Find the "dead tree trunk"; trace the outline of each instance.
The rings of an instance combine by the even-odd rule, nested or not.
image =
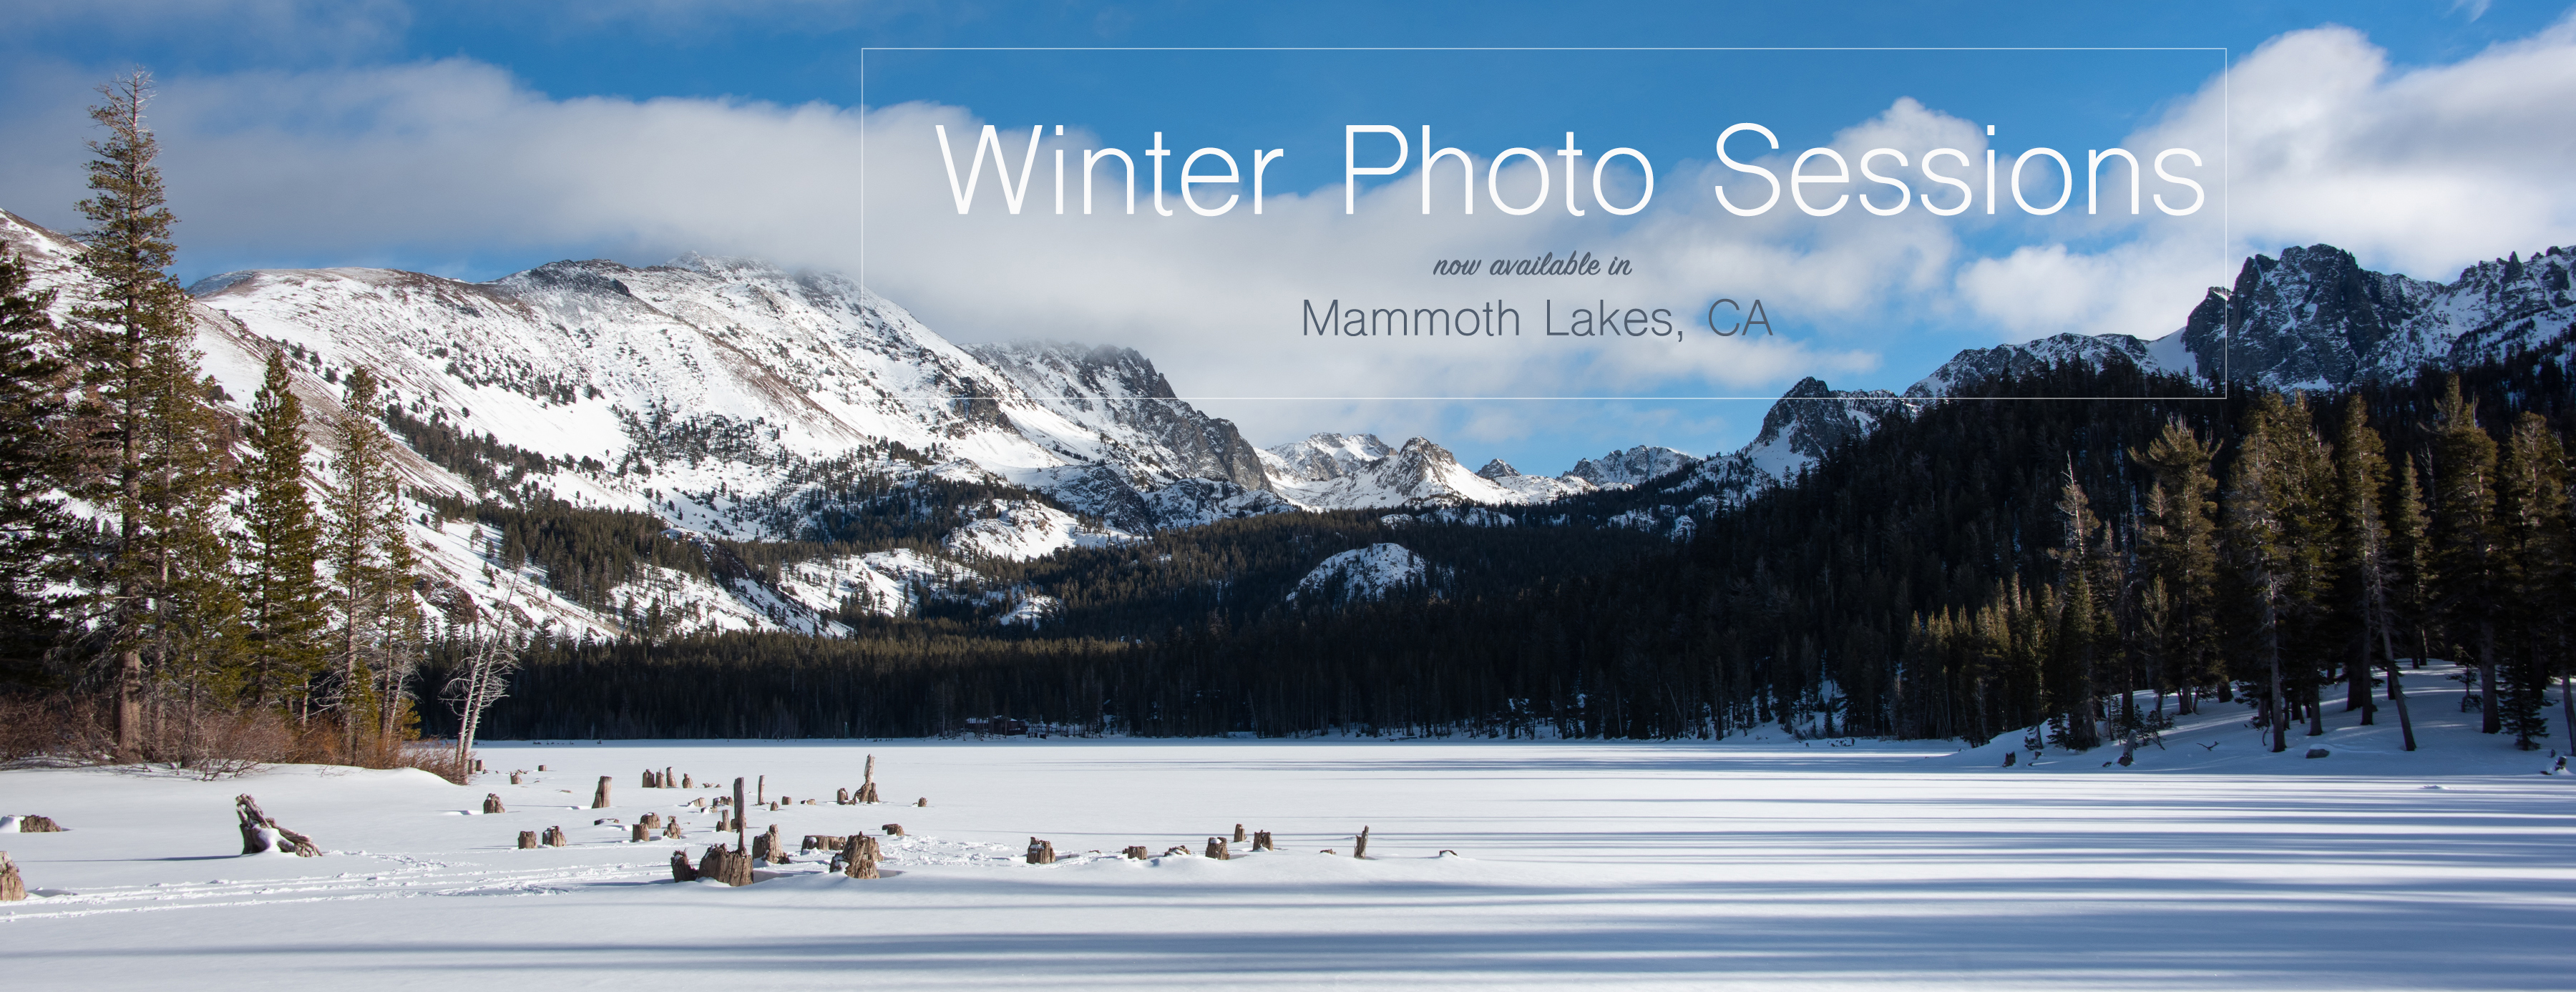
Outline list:
[[[1205,856],[1212,859],[1223,860],[1230,860],[1227,839],[1220,837],[1210,837],[1207,842]]]
[[[925,796],[917,799],[916,806],[920,808],[926,808],[928,804]]]
[[[787,856],[776,823],[770,823],[762,835],[755,837],[753,854],[755,858],[768,861],[774,864],[787,862]]]
[[[607,808],[611,807],[611,776],[600,776],[594,797],[592,808],[596,809]]]
[[[639,821],[631,827],[631,837],[630,842],[641,843],[651,839],[651,828]]]
[[[568,845],[568,837],[560,826],[551,826],[546,829],[541,839],[544,846],[555,847],[563,847]]]
[[[1144,845],[1127,846],[1122,853],[1125,858],[1135,860],[1144,860],[1149,857],[1148,850]]]
[[[675,882],[687,882],[695,880],[697,876],[695,866],[691,864],[684,850],[674,850],[670,860],[670,869]]]
[[[523,850],[535,849],[541,846],[537,832],[530,830],[524,830],[517,833],[517,848]]]
[[[765,792],[765,775],[757,777],[754,802],[766,805]]]
[[[658,829],[662,823],[662,818],[659,813],[649,812],[640,817],[638,824],[648,829]]]
[[[244,854],[258,854],[274,849],[291,852],[300,857],[314,857],[321,853],[318,847],[308,836],[282,827],[262,811],[251,796],[244,794],[236,797],[236,811],[244,843]]]
[[[662,828],[661,836],[666,839],[679,839],[683,837],[683,831],[679,822],[676,818],[665,823]]]
[[[694,788],[692,777],[688,774],[684,773],[681,777],[682,788]]]
[[[1271,833],[1267,831],[1259,831],[1252,834],[1252,850],[1257,851],[1275,850],[1275,844]]]
[[[49,817],[41,815],[27,814],[19,817],[18,832],[27,833],[62,832],[63,828]]]
[[[850,790],[845,787],[837,789],[835,803],[837,805],[846,805],[850,804]]]
[[[663,788],[670,788],[674,787],[675,778],[670,767],[666,766],[660,776],[658,783],[658,787]]]
[[[504,804],[496,794],[487,794],[481,811],[485,814],[498,814],[507,812]]]
[[[1363,831],[1357,836],[1353,858],[1366,858],[1370,829],[1365,825]]]
[[[877,786],[874,779],[874,772],[876,760],[872,754],[867,756],[864,769],[863,783],[855,797],[856,802],[864,804],[872,804],[880,801]]]
[[[1055,862],[1055,852],[1051,842],[1032,837],[1029,841],[1025,857],[1027,863],[1033,865],[1051,864]]]
[[[732,811],[733,829],[737,834],[736,853],[747,852],[746,830],[743,823],[744,793],[745,780],[737,776],[733,782]]]
[[[1247,838],[1246,830],[1243,824],[1238,823],[1234,827],[1232,841],[1238,843],[1245,842]]]
[[[656,787],[655,774],[652,770],[647,769],[642,772],[641,776],[640,787],[647,789]]]
[[[524,784],[524,773],[514,771],[509,775],[510,783],[515,786]]]
[[[889,823],[882,826],[882,832],[889,836],[905,836],[904,830],[901,824],[897,823]]]
[[[0,902],[24,900],[28,895],[19,869],[8,857],[6,851],[0,851]]]

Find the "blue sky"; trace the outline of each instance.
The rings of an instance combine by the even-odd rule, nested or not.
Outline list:
[[[1313,430],[1364,429],[1443,440],[1471,465],[1497,455],[1535,472],[1637,442],[1708,454],[1749,440],[1766,402],[1671,402],[1656,396],[1773,395],[1807,373],[1843,386],[1902,388],[1955,350],[2058,331],[2168,328],[2246,252],[2321,239],[2354,249],[2366,264],[2444,279],[2473,259],[2572,241],[2563,180],[2566,115],[2485,110],[2493,80],[2535,76],[2533,104],[2567,106],[2547,68],[2568,33],[2565,4],[2297,3],[2090,5],[607,3],[602,5],[274,3],[25,5],[3,41],[0,205],[48,224],[72,224],[86,85],[129,63],[161,74],[185,279],[245,267],[366,264],[484,279],[567,256],[652,263],[693,248],[848,269],[852,127],[1056,123],[1134,151],[1157,129],[1180,147],[1288,147],[1272,186],[1315,201],[1266,228],[1238,215],[1198,227],[1055,223],[1022,255],[994,252],[998,228],[889,208],[888,197],[946,198],[885,140],[872,155],[871,239],[886,267],[869,281],[961,341],[1041,334],[1139,346],[1190,393],[1267,445]],[[1772,126],[1789,153],[1874,131],[1999,125],[1995,148],[2092,149],[2156,134],[2203,141],[2222,54],[2240,66],[2231,185],[2237,228],[2225,239],[2206,223],[2013,217],[1868,226],[1866,217],[1735,226],[1692,203],[1715,131],[1738,120]],[[1686,310],[1717,294],[1773,295],[1788,342],[1764,351],[1572,355],[1524,349],[1465,359],[1400,351],[1303,365],[1282,303],[1308,295],[1442,295],[1454,284],[1382,276],[1439,250],[1624,245],[1657,272],[1639,297]],[[1656,208],[1638,217],[1515,229],[1485,215],[1453,230],[1389,218],[1332,228],[1320,206],[1339,203],[1341,123],[1421,124],[1483,160],[1513,144],[1547,150],[1571,128],[1593,149],[1631,145],[1658,164]],[[906,51],[902,49],[1312,47],[2178,48],[2187,51],[1358,52]],[[1398,402],[1372,396],[1621,395],[1629,401]],[[1088,257],[1158,273],[1125,284]],[[1389,197],[1410,189],[1411,171],[1375,183]],[[1225,271],[1271,270],[1228,293]],[[2440,155],[2407,138],[2446,128]],[[1053,277],[1079,286],[990,291]],[[1931,115],[1907,125],[1900,99]]]

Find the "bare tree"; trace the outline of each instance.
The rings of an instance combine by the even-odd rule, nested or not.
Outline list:
[[[446,684],[441,694],[459,718],[457,757],[460,768],[470,761],[481,718],[491,705],[506,696],[509,678],[519,665],[522,639],[501,624],[501,618],[515,597],[515,586],[502,603],[502,610],[477,610],[469,620],[467,639],[470,644],[463,669]],[[463,600],[464,609],[473,609],[470,600]]]

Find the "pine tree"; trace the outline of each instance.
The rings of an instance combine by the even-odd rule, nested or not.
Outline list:
[[[2212,451],[2195,433],[2174,417],[2144,451],[2131,451],[2131,457],[2153,474],[2139,557],[2152,585],[2160,590],[2158,651],[2169,663],[2182,714],[2196,713],[2198,692],[2218,680],[2217,598],[2219,555],[2216,522],[2215,480],[2210,473]]]
[[[2060,724],[2060,744],[2076,751],[2101,746],[2102,737],[2095,713],[2098,704],[2097,667],[2116,642],[2116,632],[2108,629],[2101,591],[2099,524],[2070,463],[2063,476],[2058,507],[2063,534],[2058,557],[2061,578],[2056,633],[2042,681],[2052,721]]]
[[[2500,733],[2502,726],[2497,684],[2497,606],[2506,590],[2496,517],[2497,444],[2477,422],[2476,402],[2462,398],[2458,377],[2452,376],[2436,408],[2434,447],[2435,488],[2430,539],[2436,567],[2442,576],[2435,607],[2450,644],[2473,651],[2482,697],[2482,733]]]
[[[2411,458],[2396,466],[2396,495],[2389,513],[2391,560],[2394,569],[2393,602],[2395,619],[2405,624],[2412,637],[2414,666],[2420,668],[2429,654],[2436,574],[2430,542],[2430,520],[2422,496],[2421,475]]]
[[[2233,467],[2228,498],[2228,541],[2237,559],[2237,576],[2254,602],[2252,649],[2266,687],[2264,720],[2273,731],[2273,750],[2286,750],[2286,729],[2297,707],[2290,692],[2300,688],[2312,708],[2317,680],[2303,648],[2320,590],[2326,541],[2316,496],[2328,479],[2319,471],[2321,451],[2303,404],[2265,391],[2248,412],[2243,445]]]
[[[91,224],[78,260],[95,284],[91,300],[73,309],[75,350],[93,397],[82,410],[94,425],[86,438],[97,481],[82,494],[107,511],[115,526],[95,560],[93,581],[105,599],[104,645],[116,693],[116,751],[120,760],[139,760],[148,656],[163,676],[188,677],[222,665],[230,653],[223,542],[216,530],[225,441],[221,416],[211,405],[212,383],[199,377],[185,295],[167,271],[176,253],[168,232],[173,222],[157,168],[157,141],[143,119],[154,89],[149,75],[140,71],[99,89],[106,101],[90,111],[109,136],[90,143],[89,188],[97,194],[78,205]]]
[[[2348,576],[2347,587],[2364,624],[2347,671],[2347,710],[2361,709],[2363,725],[2373,723],[2370,655],[2375,643],[2387,662],[2390,697],[2398,709],[2404,750],[2416,749],[2393,643],[2391,534],[2379,507],[2389,474],[2382,441],[2369,422],[2367,402],[2357,394],[2347,398],[2344,418],[2335,449],[2340,501],[2338,509],[2342,565]]]
[[[2538,413],[2526,411],[2513,423],[2500,470],[2498,529],[2504,564],[2503,600],[2497,609],[2512,646],[2493,694],[2502,724],[2515,735],[2518,749],[2538,749],[2537,739],[2548,736],[2543,696],[2565,642],[2569,559],[2568,504],[2564,446]]]
[[[0,690],[50,684],[45,658],[65,631],[65,597],[50,587],[71,577],[72,559],[60,553],[76,522],[65,512],[62,492],[71,486],[76,465],[60,431],[67,408],[62,397],[70,383],[66,364],[41,355],[35,347],[55,331],[48,313],[53,294],[31,290],[25,265],[0,249]]]
[[[417,558],[406,541],[391,439],[377,421],[383,409],[379,382],[371,370],[359,366],[346,379],[344,409],[333,418],[330,431],[336,485],[330,493],[324,552],[333,572],[329,598],[339,614],[339,627],[330,639],[336,678],[331,702],[344,724],[344,744],[354,752],[362,730],[374,735],[378,747],[390,746],[397,729],[410,715],[403,689],[417,664],[418,645],[426,637],[413,589]]]
[[[240,698],[254,704],[292,704],[300,713],[309,712],[309,685],[325,662],[325,603],[317,571],[321,533],[305,479],[308,445],[303,435],[304,409],[294,392],[282,351],[270,353],[262,389],[256,394],[247,436],[253,456],[242,472],[247,493],[238,510],[244,525],[238,545],[248,642]]]

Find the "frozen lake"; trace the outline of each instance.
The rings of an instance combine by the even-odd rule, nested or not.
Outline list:
[[[218,783],[114,769],[0,771],[0,813],[50,814],[71,831],[0,837],[41,897],[0,907],[0,951],[13,985],[30,988],[661,987],[946,989],[1958,987],[2569,988],[2576,971],[2576,776],[2536,774],[2548,762],[2464,729],[2461,715],[2421,678],[2416,710],[2427,751],[2396,753],[2393,727],[2357,728],[2345,713],[2283,755],[2263,754],[2240,706],[2217,706],[2126,770],[2073,754],[1997,769],[2002,748],[1734,740],[1724,743],[1007,740],[933,742],[500,744],[483,752],[493,769],[549,767],[518,787],[496,773],[465,789],[416,773],[281,768]],[[790,837],[904,825],[880,881],[793,874],[744,889],[668,881],[671,849],[704,850],[713,816],[688,812],[689,841],[627,843],[624,822],[713,792],[638,787],[648,765],[714,780],[766,775],[768,794],[823,800],[751,817]],[[228,804],[241,791],[334,853],[322,858],[240,857]],[[1116,859],[1125,845],[1200,847],[1239,824],[1276,833],[1280,851],[1235,858]],[[875,753],[885,805],[831,805]],[[517,831],[559,825],[573,838],[564,849],[510,850]],[[1028,867],[1018,857],[1030,836],[1052,840],[1064,863]],[[615,808],[587,808],[598,775],[613,776]],[[512,811],[469,816],[489,791]],[[1364,824],[1373,861],[1346,857]]]

